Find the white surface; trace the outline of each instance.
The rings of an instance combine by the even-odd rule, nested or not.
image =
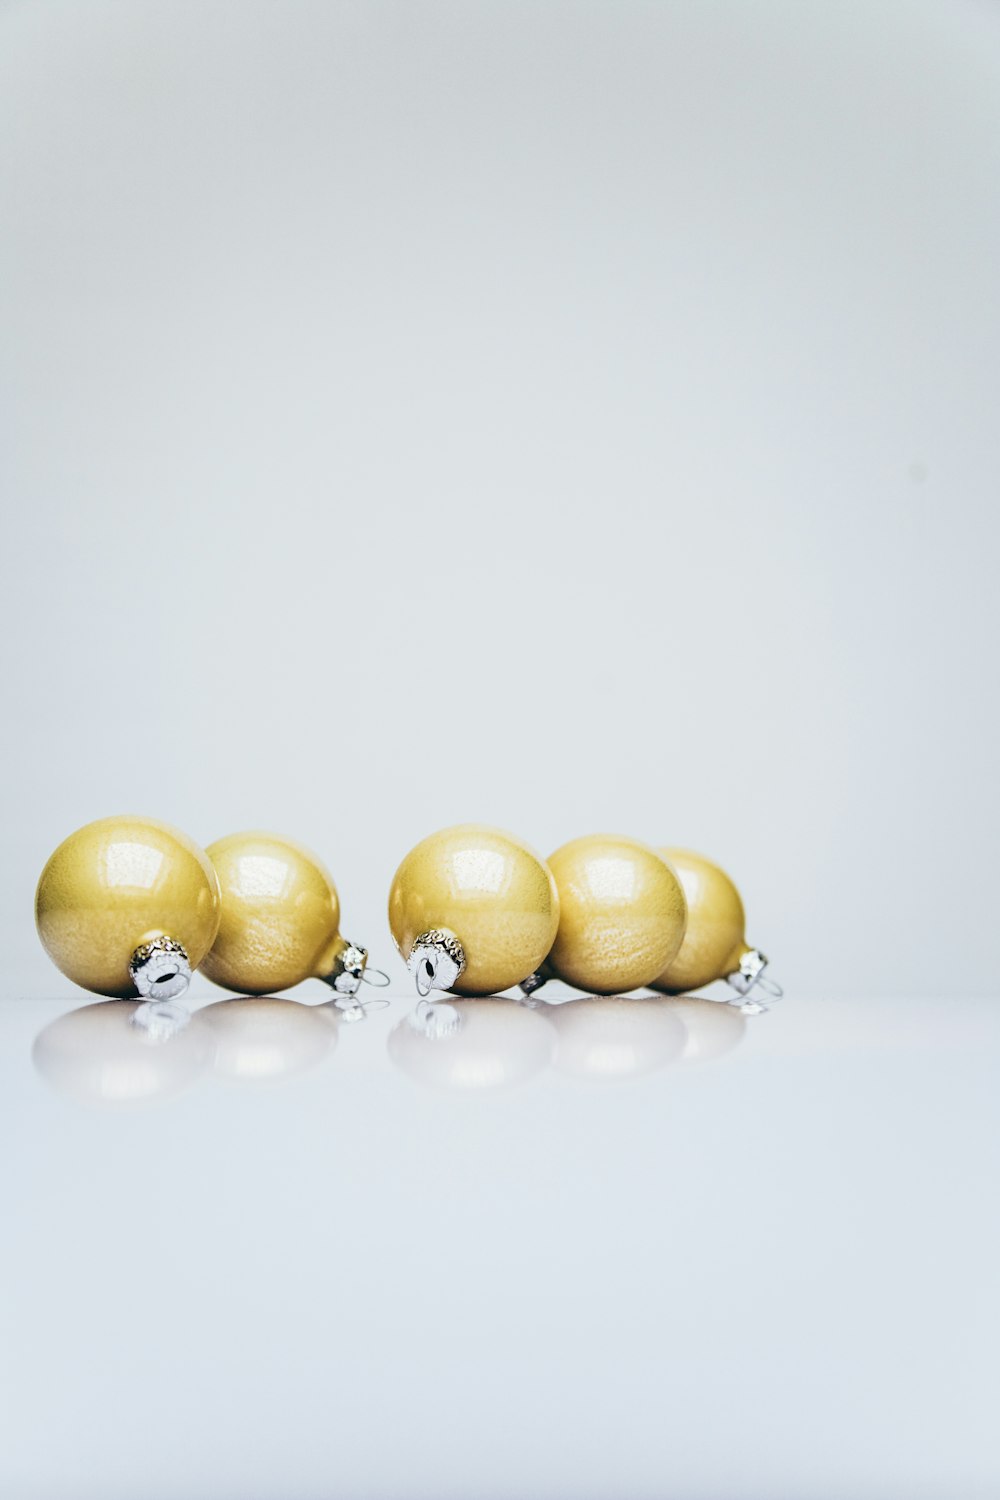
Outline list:
[[[380,952],[389,879],[406,850],[434,828],[470,819],[508,826],[547,853],[571,837],[602,829],[705,850],[734,871],[761,944],[799,995],[834,977],[840,993],[908,996],[995,991],[996,680],[1000,345],[1000,12],[970,0],[606,0],[453,0],[128,0],[0,4],[0,472],[7,520],[0,556],[0,638],[11,659],[3,690],[10,811],[4,819],[5,970],[30,980],[37,960],[28,914],[31,884],[52,848],[76,825],[121,810],[164,817],[204,843],[246,827],[274,828],[318,849],[337,875],[348,933]],[[444,683],[461,701],[449,733],[436,729]]]
[[[792,1002],[752,1021],[721,1056],[719,1012],[687,1024],[718,1055],[698,1063],[679,1058],[656,1002],[613,1043],[614,1006],[604,1008],[603,1036],[564,1050],[560,1061],[574,1069],[660,1063],[658,1070],[609,1083],[557,1071],[549,1023],[512,1007],[493,1007],[460,1066],[395,1066],[386,1043],[408,1000],[342,1031],[332,1051],[325,1014],[285,1001],[283,1023],[249,1045],[231,1011],[216,1071],[210,1046],[197,1055],[195,1018],[176,1065],[159,1049],[159,1082],[189,1085],[171,1097],[108,1109],[70,1095],[134,1089],[137,1076],[113,1038],[77,1015],[75,1045],[55,1061],[51,1031],[31,1056],[36,1038],[67,1002],[6,999],[0,1009],[0,1098],[4,1099],[3,1234],[0,1244],[5,1384],[0,1493],[28,1500],[328,1500],[333,1497],[647,1497],[651,1500],[884,1500],[994,1497],[1000,1489],[997,1441],[997,1159],[1000,1008],[988,1002]],[[482,1084],[519,1076],[516,1087],[444,1088],[444,1075]]]

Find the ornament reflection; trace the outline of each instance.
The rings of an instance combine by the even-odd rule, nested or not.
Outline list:
[[[466,1092],[507,1089],[530,1079],[548,1067],[567,1077],[598,1082],[639,1078],[670,1066],[714,1061],[735,1049],[746,1035],[747,1020],[733,1005],[695,997],[584,997],[558,1002],[491,997],[450,998],[422,1004],[391,1029],[386,1046],[391,1063],[414,1081],[433,1088]],[[108,1000],[74,1009],[46,1026],[36,1038],[32,1052],[35,1069],[51,1089],[79,1102],[114,1109],[137,1107],[178,1094],[208,1074],[237,1084],[266,1085],[294,1079],[325,1064],[338,1046],[341,1028],[365,1019],[375,1002],[362,1004],[351,997],[315,1006],[283,997],[231,997],[190,1013],[175,1005]]]
[[[688,1039],[686,1027],[670,1001],[648,998],[591,996],[546,1006],[545,1017],[557,1036],[552,1060],[556,1070],[571,1077],[598,1080],[615,1080],[642,1076],[673,1063],[683,1055]]]
[[[215,1045],[213,1072],[224,1079],[244,1083],[267,1083],[294,1077],[320,1066],[337,1046],[340,1013],[333,1004],[311,1005],[285,998],[267,996],[232,998],[210,1004],[197,1014],[212,1034]]]
[[[441,1001],[414,1012],[395,1026],[388,1038],[388,1056],[400,1070],[415,1081],[436,1088],[465,1091],[509,1088],[523,1082],[543,1069],[552,1057],[552,1031],[535,1009],[499,996],[464,1000],[449,997],[445,1008],[457,1018],[454,1024],[436,1025]]]
[[[390,1032],[387,1054],[401,1072],[431,1088],[464,1091],[512,1088],[539,1073],[548,1064],[567,1077],[598,1081],[635,1079],[668,1067],[721,1058],[741,1043],[748,1021],[729,1005],[689,997],[589,995],[569,1002],[513,1001],[500,997],[423,1003]]]
[[[713,1061],[734,1050],[744,1038],[748,1023],[745,1015],[727,999],[715,1000],[686,995],[656,1002],[670,1009],[683,1024],[687,1035],[680,1061],[685,1064]]]
[[[597,1082],[638,1078],[669,1066],[714,1060],[733,1050],[744,1037],[747,1023],[743,1015],[726,1003],[689,997],[608,997],[595,995],[554,1003],[537,1000],[513,1000],[502,997],[425,1002],[395,1027],[388,1038],[388,1054],[396,1066],[416,1081],[437,1088],[465,1091],[509,1088],[538,1074],[548,1064],[565,1076]]]
[[[77,1008],[44,1027],[34,1042],[32,1057],[37,1072],[53,1090],[79,1102],[115,1109],[134,1107],[179,1093],[209,1073],[226,1081],[265,1085],[296,1077],[322,1065],[336,1048],[341,1026],[365,1019],[370,1004],[343,997],[317,1006],[271,996],[229,998],[191,1013],[181,1006],[123,1001],[106,1001]]]
[[[181,1027],[150,1028],[132,1023],[136,1012],[150,1009],[138,1002],[110,1000],[84,1006],[67,1013],[45,1027],[35,1040],[32,1055],[36,1071],[53,1090],[81,1103],[114,1109],[135,1107],[182,1092],[203,1075],[211,1063],[214,1047],[211,1033],[196,1013]]]

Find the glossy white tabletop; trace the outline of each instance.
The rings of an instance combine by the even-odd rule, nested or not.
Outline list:
[[[86,1009],[85,1000],[7,997],[1,1008],[5,1433],[0,1453],[0,1493],[22,1500],[325,1500],[329,1497],[795,1497],[987,1497],[1000,1493],[997,1406],[997,1159],[1000,1006],[988,1001],[789,1000],[751,1021],[707,1002],[586,1002],[533,1012],[506,1001],[468,1004],[460,1030],[435,1043],[407,1026],[408,997],[351,1025],[331,1015],[318,984],[281,1001],[220,1003],[198,981],[193,1022],[157,1046],[128,1027],[128,1004]]]

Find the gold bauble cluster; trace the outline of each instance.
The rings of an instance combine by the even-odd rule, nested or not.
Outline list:
[[[182,833],[150,818],[123,816],[90,823],[67,838],[48,860],[37,886],[35,908],[38,933],[48,954],[67,977],[94,993],[120,998],[158,996],[156,973],[170,968],[171,955],[179,955],[187,973],[199,968],[211,981],[240,994],[259,995],[289,988],[310,977],[324,979],[341,993],[352,994],[364,973],[368,953],[339,934],[340,904],[333,878],[317,856],[291,840],[260,832],[231,835],[202,850]],[[145,986],[145,970],[152,966],[153,979]]]
[[[592,834],[564,844],[546,860],[513,835],[480,825],[459,825],[426,837],[401,861],[389,893],[389,920],[394,943],[414,974],[422,994],[438,988],[461,996],[488,995],[518,984],[530,994],[552,978],[592,994],[613,995],[645,987],[676,995],[737,974],[745,955],[755,953],[745,941],[743,907],[738,891],[724,871],[701,855],[675,848],[657,848],[622,835]]]
[[[689,850],[655,847],[623,835],[597,834],[573,839],[545,860],[521,839],[495,828],[466,823],[424,837],[403,859],[390,885],[389,920],[393,940],[424,996],[439,990],[466,997],[486,996],[520,985],[528,995],[552,979],[592,994],[613,995],[648,987],[673,995],[695,990],[724,977],[752,984],[766,960],[746,943],[743,904],[734,883],[718,865]],[[88,824],[66,839],[47,861],[36,891],[36,920],[42,943],[63,974],[90,991],[112,997],[167,998],[182,991],[195,968],[226,989],[245,995],[269,995],[314,977],[351,996],[365,976],[367,952],[340,934],[340,902],[332,876],[316,855],[290,839],[256,831],[231,835],[201,849],[183,833],[155,820],[125,815]]]

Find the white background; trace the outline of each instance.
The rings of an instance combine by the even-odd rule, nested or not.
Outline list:
[[[1000,15],[986,4],[272,4],[268,3],[5,4],[0,10],[0,364],[6,528],[0,601],[7,672],[6,966],[26,984],[48,974],[30,926],[31,887],[47,854],[74,826],[118,810],[162,816],[204,842],[248,826],[289,833],[320,851],[338,878],[347,933],[387,959],[384,901],[395,864],[425,832],[464,819],[508,826],[546,853],[580,832],[607,830],[706,850],[733,871],[749,903],[750,935],[799,994],[830,981],[852,995],[994,991],[996,523],[1000,354]]]

